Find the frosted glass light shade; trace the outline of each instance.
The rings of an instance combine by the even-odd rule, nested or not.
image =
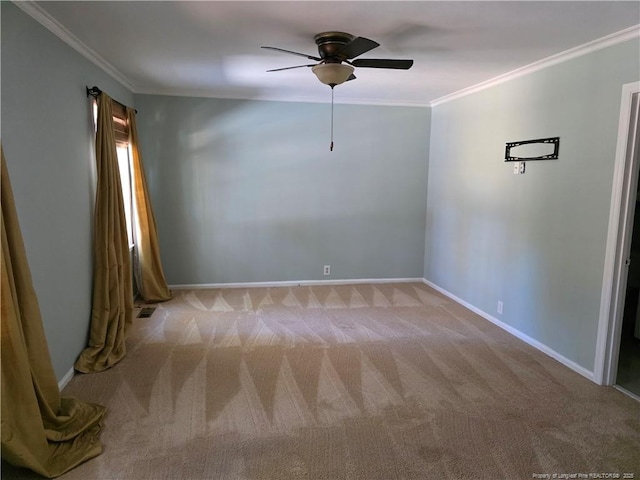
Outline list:
[[[312,71],[322,83],[332,86],[338,85],[344,83],[350,77],[355,68],[349,65],[334,63],[326,63],[324,64],[319,64],[312,67]]]

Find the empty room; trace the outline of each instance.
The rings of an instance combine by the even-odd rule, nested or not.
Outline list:
[[[2,479],[310,479],[314,480],[640,478],[640,216],[635,217],[640,188],[640,3],[636,1],[1,1],[2,271]]]

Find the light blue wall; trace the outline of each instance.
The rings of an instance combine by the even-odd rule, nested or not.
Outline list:
[[[335,149],[329,152],[330,124],[330,91],[327,87],[327,104],[314,104],[137,95],[139,137],[158,224],[165,273],[170,284],[198,284],[296,280],[422,277],[423,268],[426,192],[430,120],[429,108],[335,105]],[[324,277],[322,271],[324,264],[331,264],[332,276]]]
[[[55,371],[59,380],[72,366],[77,356],[86,344],[91,310],[92,258],[91,242],[95,176],[91,118],[85,86],[98,85],[113,97],[132,105],[134,95],[9,2],[1,2],[1,39],[2,43],[1,94],[2,140],[27,254],[42,313],[44,326]]]
[[[622,85],[640,79],[638,40],[634,40],[578,58],[435,107],[432,112],[425,250],[425,278],[549,347],[588,370],[593,370],[620,103]],[[527,162],[525,175],[513,175],[513,164],[504,163],[505,142],[540,138],[560,136],[560,159],[553,161]],[[497,315],[497,300],[504,301],[504,314]]]

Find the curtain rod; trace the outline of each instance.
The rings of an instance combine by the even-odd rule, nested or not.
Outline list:
[[[95,86],[94,86],[90,88],[87,86],[86,88],[87,96],[92,96],[97,98],[97,97],[102,91],[99,87]],[[120,105],[125,108],[127,108],[127,106],[116,100],[112,99],[112,101]],[[134,110],[136,114],[138,113],[137,109],[134,109]]]

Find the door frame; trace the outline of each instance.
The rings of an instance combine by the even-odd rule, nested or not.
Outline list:
[[[628,263],[633,226],[638,177],[638,155],[636,151],[640,138],[637,110],[633,108],[634,95],[640,93],[640,81],[623,85],[620,112],[608,230],[606,247],[599,320],[594,366],[594,380],[601,385],[613,385],[616,379],[628,269]]]

